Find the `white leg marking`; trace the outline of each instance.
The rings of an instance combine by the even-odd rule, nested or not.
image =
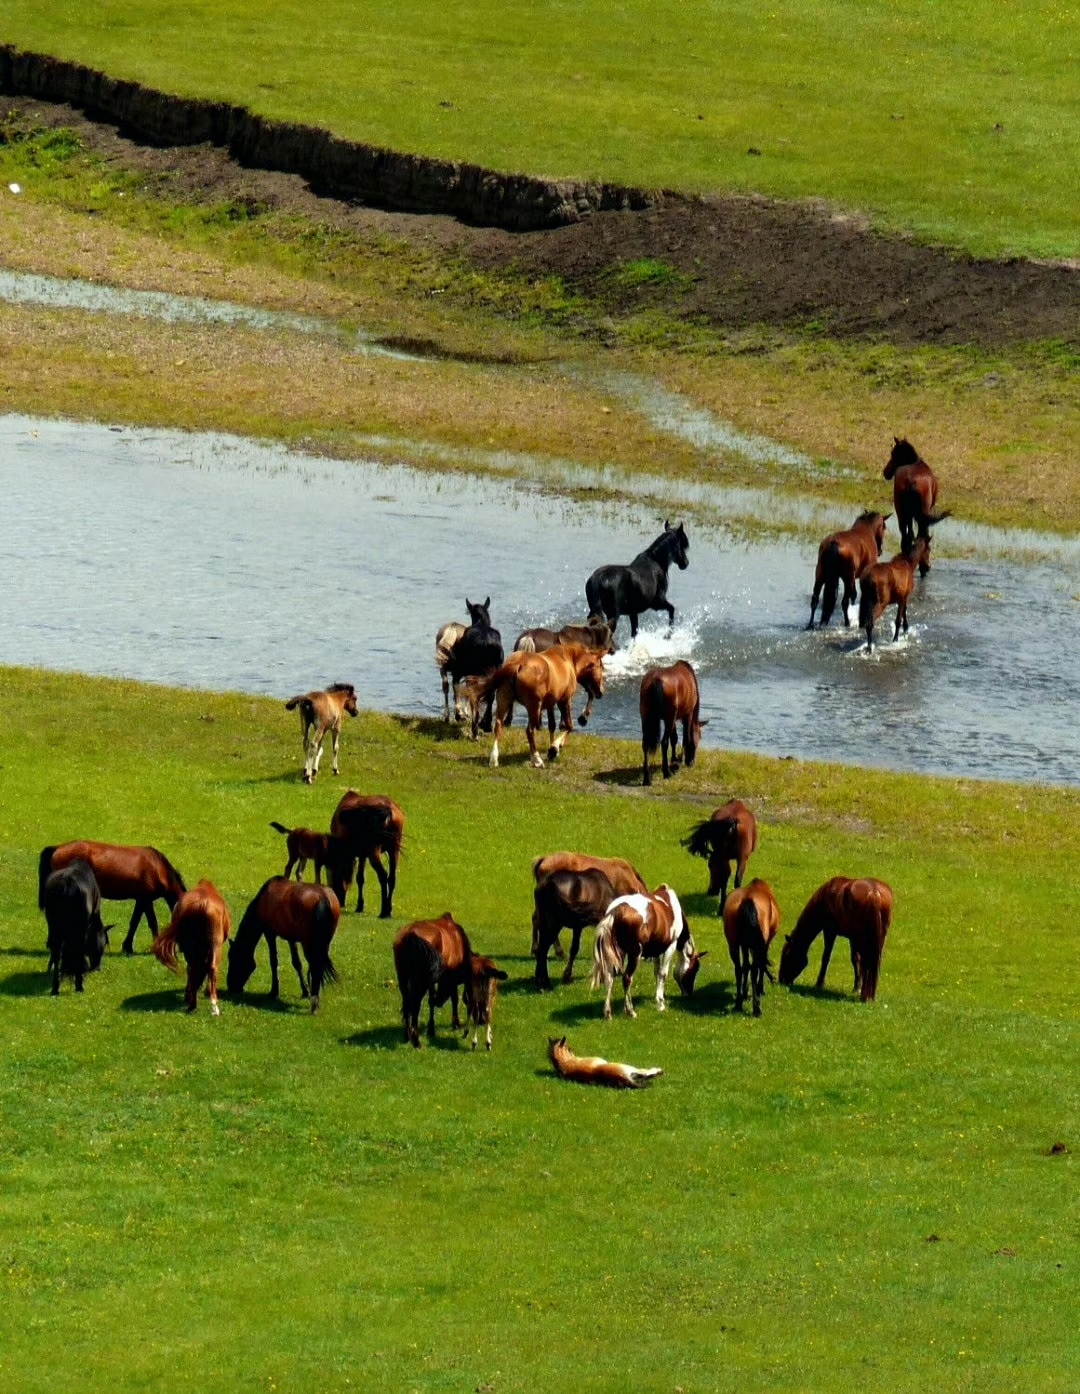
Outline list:
[[[499,765],[499,751],[498,740],[496,739],[493,744],[489,758],[489,768],[497,768]]]

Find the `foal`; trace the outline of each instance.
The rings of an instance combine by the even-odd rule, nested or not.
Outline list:
[[[896,604],[897,611],[893,642],[898,640],[902,624],[904,632],[908,632],[907,605],[914,588],[916,568],[923,576],[930,568],[930,552],[931,540],[928,535],[920,535],[905,552],[899,553],[889,561],[871,566],[860,578],[860,598],[859,625],[866,630],[868,651],[873,649],[873,625],[887,607]]]
[[[296,867],[296,880],[301,881],[309,860],[314,862],[315,884],[321,884],[321,875],[324,868],[333,873],[337,865],[348,855],[346,843],[332,835],[301,827],[290,829],[275,821],[270,821],[270,827],[286,836],[287,862],[282,876],[288,878]]]
[[[290,711],[299,708],[302,736],[305,752],[303,780],[310,785],[317,775],[322,753],[323,742],[328,730],[331,734],[333,751],[332,772],[336,777],[339,773],[339,741],[344,715],[357,716],[358,710],[355,688],[352,684],[335,683],[325,690],[315,691],[292,697],[284,706]]]

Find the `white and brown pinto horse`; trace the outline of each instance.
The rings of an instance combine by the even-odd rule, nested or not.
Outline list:
[[[451,677],[451,656],[456,643],[465,633],[468,628],[466,624],[456,621],[448,621],[441,626],[437,632],[435,642],[435,662],[440,674],[444,704],[444,713],[446,721],[451,721],[450,696],[452,687],[454,700],[454,719],[461,720],[467,715],[465,706],[459,697],[458,688],[459,680]]]
[[[526,731],[533,767],[543,768],[544,762],[537,749],[536,737],[543,715],[547,713],[550,738],[549,758],[555,761],[567,736],[573,729],[571,703],[579,683],[589,695],[589,701],[579,720],[585,725],[594,699],[603,695],[603,652],[583,645],[557,645],[541,653],[514,652],[504,664],[479,683],[475,690],[478,699],[495,696],[494,740],[488,764],[495,769],[499,763],[499,742],[504,726],[510,723],[515,701],[525,706],[527,717]],[[560,712],[560,730],[555,729],[555,708]]]
[[[342,724],[345,713],[356,718],[358,710],[355,688],[352,684],[334,683],[327,689],[294,696],[285,703],[286,710],[299,709],[305,759],[303,781],[309,784],[316,778],[321,759],[323,742],[327,732],[331,733],[333,754],[332,771],[335,776],[339,774],[339,743]]]
[[[665,982],[677,952],[681,961],[675,972],[676,980],[685,983],[688,975],[691,989],[699,960],[689,928],[674,889],[662,884],[653,894],[635,894],[618,897],[609,905],[607,914],[597,927],[591,987],[605,987],[604,1020],[612,1018],[611,1000],[615,976],[621,969],[625,997],[624,1010],[629,1017],[636,1017],[631,995],[634,975],[642,957],[653,960],[656,974],[656,1003],[659,1011],[665,1011]]]

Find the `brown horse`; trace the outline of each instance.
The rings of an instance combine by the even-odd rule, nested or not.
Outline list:
[[[593,868],[580,871],[557,871],[542,879],[534,890],[533,932],[536,958],[535,981],[538,989],[545,990],[551,987],[547,963],[548,951],[555,944],[562,928],[569,928],[572,932],[570,954],[562,979],[565,985],[573,981],[573,966],[579,950],[582,931],[587,926],[595,926],[602,920],[617,892],[603,871]]]
[[[919,535],[908,549],[896,555],[889,562],[878,562],[867,569],[860,578],[860,598],[859,623],[866,633],[868,649],[872,650],[874,625],[886,608],[896,604],[897,610],[893,642],[898,641],[902,625],[904,633],[908,632],[907,608],[910,597],[914,589],[916,568],[924,576],[929,569],[931,538],[927,535]]]
[[[398,866],[401,855],[405,823],[403,811],[389,796],[378,794],[364,795],[351,788],[341,798],[331,819],[331,837],[345,847],[345,856],[331,862],[331,883],[344,909],[356,864],[357,886],[356,912],[364,910],[365,865],[370,865],[379,880],[381,897],[380,918],[389,918],[392,913]],[[386,868],[381,859],[386,856]]]
[[[255,949],[260,939],[266,938],[272,979],[269,997],[275,1000],[279,995],[277,938],[288,942],[293,966],[298,976],[302,999],[310,997],[312,1013],[317,1010],[323,982],[337,982],[337,975],[329,952],[341,912],[338,898],[330,888],[274,877],[265,882],[246,910],[229,949],[227,989],[231,995],[241,992],[256,968]],[[310,980],[305,980],[298,949],[302,947],[308,964]]]
[[[825,628],[833,615],[840,581],[844,584],[842,611],[845,626],[849,625],[849,608],[855,597],[855,582],[864,570],[875,562],[882,553],[887,520],[891,515],[864,511],[849,529],[836,532],[825,538],[819,548],[808,629],[813,629],[815,611],[824,587],[820,625]]]
[[[938,481],[931,467],[922,459],[917,450],[907,439],[894,437],[894,443],[889,460],[883,471],[884,478],[893,480],[895,509],[903,550],[907,551],[914,541],[916,524],[919,537],[929,537],[929,527],[952,515],[950,509],[937,514],[933,512],[938,493]]]
[[[301,827],[290,829],[275,821],[270,821],[270,827],[286,836],[287,862],[282,875],[289,878],[295,865],[297,882],[302,880],[308,861],[314,861],[315,884],[321,884],[321,877],[324,867],[332,873],[335,866],[347,858],[347,844],[332,835]]]
[[[44,886],[49,873],[78,860],[85,860],[92,869],[103,899],[118,900],[134,899],[135,905],[122,949],[125,954],[133,954],[135,931],[143,915],[154,936],[159,928],[153,904],[156,899],[163,898],[171,911],[186,888],[182,877],[163,854],[153,847],[117,845],[85,840],[79,840],[44,848],[39,857],[39,909],[44,907]]]
[[[656,975],[656,1001],[659,1012],[666,1010],[665,991],[666,978],[677,950],[681,956],[680,966],[676,970],[676,980],[683,980],[689,972],[691,989],[696,974],[694,942],[674,889],[662,884],[653,894],[622,896],[613,901],[597,929],[591,987],[606,987],[604,1019],[611,1020],[611,999],[615,975],[621,969],[624,991],[624,1010],[629,1017],[637,1017],[632,1002],[632,983],[638,964],[643,957],[654,960]]]
[[[839,936],[849,939],[854,977],[854,991],[859,991],[864,1002],[875,998],[882,954],[892,914],[893,896],[891,889],[885,882],[871,878],[853,879],[839,876],[831,879],[814,892],[800,916],[792,933],[786,937],[780,960],[779,980],[782,984],[791,985],[807,966],[809,946],[820,933],[826,942],[816,986],[822,989],[835,938]]]
[[[505,981],[508,975],[491,959],[474,953],[466,933],[448,911],[438,919],[417,922],[401,927],[393,942],[394,961],[401,997],[406,1040],[419,1047],[419,1014],[424,995],[428,997],[429,1009],[428,1038],[435,1039],[435,1007],[452,1000],[452,1025],[454,1030],[462,1030],[458,1012],[458,990],[462,990],[466,1012],[466,1020],[474,1025],[472,1048],[476,1049],[479,1027],[486,1027],[486,1049],[492,1047],[492,1016],[498,981]]]
[[[780,910],[769,884],[755,877],[748,885],[733,892],[726,902],[723,914],[724,930],[736,977],[735,1009],[740,1010],[745,1002],[748,984],[752,991],[754,1017],[760,1016],[760,999],[764,991],[765,976],[774,981],[769,965],[767,949],[779,930]]]
[[[619,858],[600,858],[573,852],[558,852],[533,859],[532,868],[535,886],[539,886],[546,877],[558,872],[579,872],[594,869],[604,873],[618,896],[637,892],[648,894],[647,884],[630,862]],[[531,955],[536,956],[538,944],[538,926],[534,913]],[[556,932],[554,947],[556,957],[562,959],[564,955]]]
[[[578,625],[570,624],[557,631],[546,628],[529,628],[519,634],[513,646],[514,651],[531,652],[543,652],[555,646],[575,643],[601,650],[604,654],[616,653],[616,648],[612,626],[603,616],[594,614],[589,616],[585,624]]]
[[[542,653],[513,652],[504,664],[485,678],[476,680],[475,693],[478,701],[494,695],[496,704],[494,738],[489,763],[493,769],[499,765],[499,742],[504,726],[510,723],[515,701],[524,705],[527,716],[526,730],[533,767],[543,768],[544,762],[537,749],[536,738],[544,712],[548,715],[550,740],[549,759],[556,760],[566,738],[573,730],[571,703],[579,682],[592,699],[603,696],[603,652],[582,645],[558,645]],[[555,733],[555,708],[560,712],[560,731]],[[587,708],[580,721],[584,724]]]
[[[642,729],[643,785],[651,785],[649,758],[660,745],[663,775],[665,779],[676,772],[680,764],[676,757],[677,725],[682,722],[683,758],[688,768],[694,764],[703,728],[707,720],[700,720],[700,699],[696,675],[691,665],[682,660],[669,667],[649,669],[641,680],[639,706]]]
[[[217,978],[224,942],[229,938],[231,923],[227,904],[210,881],[203,879],[192,889],[183,893],[174,908],[170,924],[154,939],[150,950],[167,969],[178,972],[177,950],[183,954],[187,964],[186,1005],[188,1013],[196,1011],[198,990],[206,980],[212,1016],[220,1015],[217,994]]]
[[[741,887],[749,857],[756,848],[758,839],[756,821],[752,812],[741,800],[734,799],[714,810],[711,818],[696,825],[682,844],[693,854],[708,859],[710,878],[707,894],[719,896],[718,914],[723,914],[732,862],[736,865],[734,889]]]
[[[325,690],[315,691],[292,697],[285,703],[286,711],[299,708],[302,736],[305,752],[303,780],[310,785],[317,776],[325,735],[330,731],[333,751],[332,772],[336,777],[339,773],[339,739],[344,716],[357,717],[358,709],[355,689],[352,684],[335,683]]]
[[[567,1045],[567,1037],[557,1039],[549,1038],[549,1058],[559,1078],[574,1082],[617,1088],[644,1088],[652,1079],[663,1075],[662,1067],[641,1068],[618,1062],[610,1062],[601,1057],[577,1057]]]

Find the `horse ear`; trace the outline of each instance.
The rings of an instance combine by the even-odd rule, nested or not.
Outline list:
[[[664,528],[665,532],[672,531],[669,519],[665,519]]]
[[[490,607],[490,595],[488,595],[484,603],[484,608],[487,609]]]
[[[466,595],[465,603],[467,608],[471,613],[472,606],[467,596]]]
[[[892,511],[883,515],[883,522],[887,522],[892,516]]]
[[[708,956],[709,950],[701,951],[697,956],[699,961],[703,959],[704,957]]]

